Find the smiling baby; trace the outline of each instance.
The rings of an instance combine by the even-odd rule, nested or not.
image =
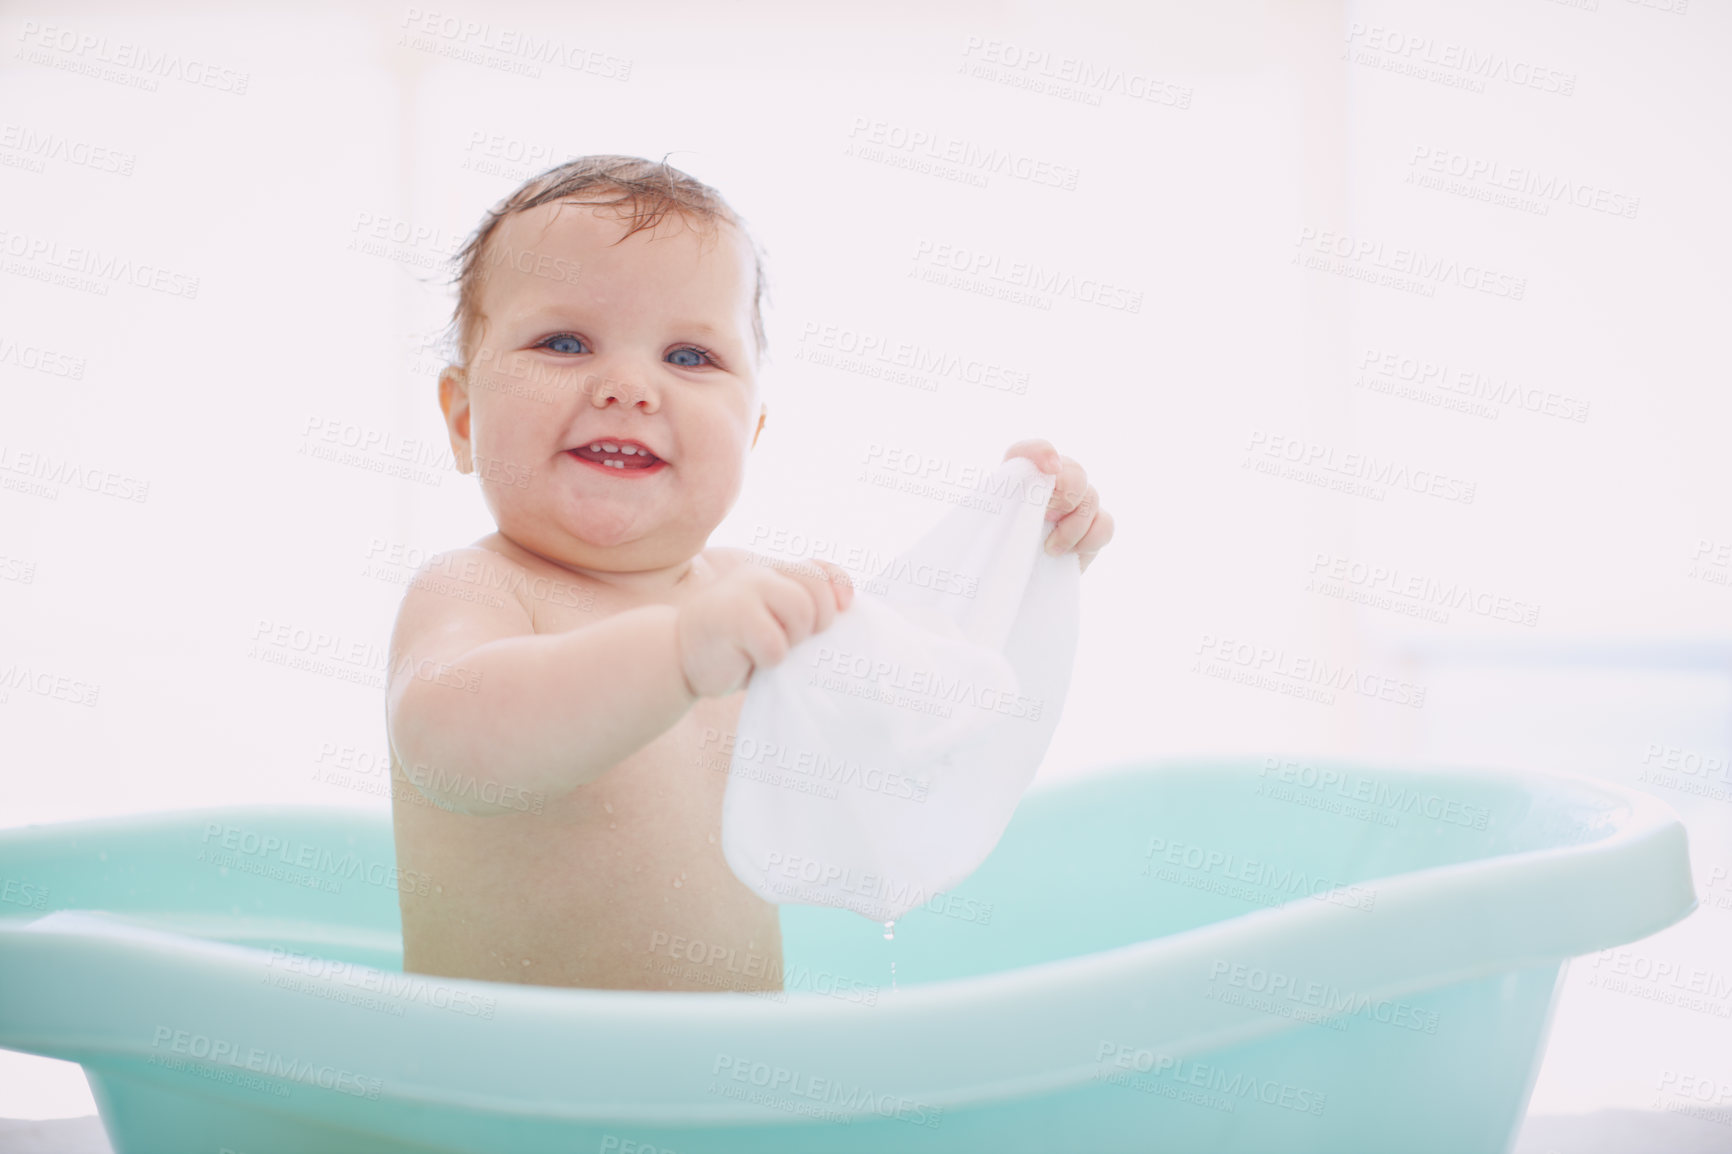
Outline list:
[[[534,178],[490,212],[458,257],[457,357],[439,376],[439,399],[459,471],[474,474],[498,531],[429,560],[404,597],[391,639],[386,709],[398,866],[436,881],[423,892],[400,892],[405,972],[548,985],[642,989],[781,989],[779,912],[734,877],[719,846],[725,775],[709,771],[704,733],[733,733],[749,678],[848,610],[854,593],[845,571],[826,562],[771,564],[742,550],[707,545],[740,493],[748,457],[766,418],[756,379],[764,349],[762,260],[739,218],[712,189],[662,162],[601,154],[578,158]],[[1076,552],[1084,569],[1113,533],[1081,466],[1042,440],[1022,441],[1008,449],[1055,475],[1048,552]],[[726,976],[666,945],[680,938],[733,958]]]

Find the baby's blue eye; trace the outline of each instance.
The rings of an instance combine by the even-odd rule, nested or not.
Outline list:
[[[580,338],[567,334],[560,334],[549,338],[540,345],[552,351],[566,353],[577,353],[582,351],[582,342]],[[579,347],[558,347],[562,341],[566,346],[575,345]]]
[[[687,346],[674,350],[669,356],[671,361],[681,367],[696,367],[709,359],[709,354],[705,351],[694,346]],[[699,359],[688,361],[672,361],[672,358],[683,354],[690,354]]]

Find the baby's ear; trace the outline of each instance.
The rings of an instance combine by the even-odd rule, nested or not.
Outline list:
[[[466,370],[463,366],[447,365],[441,372],[438,383],[439,402],[446,421],[452,450],[459,473],[469,474],[473,468],[470,450],[470,413]]]

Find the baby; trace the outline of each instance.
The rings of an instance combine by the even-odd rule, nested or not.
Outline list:
[[[744,550],[706,544],[740,493],[747,457],[766,421],[755,380],[764,346],[761,262],[742,222],[712,189],[664,163],[606,154],[575,159],[532,179],[489,214],[458,257],[457,360],[440,374],[439,396],[458,470],[475,474],[498,531],[429,560],[403,598],[391,640],[386,709],[398,866],[434,883],[400,894],[405,972],[547,985],[642,989],[781,989],[779,912],[734,877],[719,845],[726,773],[712,772],[703,734],[732,734],[752,671],[776,665],[798,642],[829,627],[854,599],[847,573],[829,562],[770,564]],[[1081,466],[1042,440],[1021,441],[1008,449],[1055,475],[1048,552],[1075,551],[1085,569],[1113,531]],[[727,975],[668,947],[679,938],[728,952]]]

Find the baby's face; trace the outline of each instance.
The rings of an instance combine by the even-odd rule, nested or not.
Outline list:
[[[458,462],[470,458],[501,535],[550,561],[578,569],[625,572],[676,566],[698,553],[737,497],[759,413],[751,316],[754,269],[750,249],[724,224],[710,237],[674,214],[617,244],[627,226],[608,211],[571,203],[551,203],[502,219],[480,263],[486,273],[478,304],[484,320],[467,372],[449,369],[441,380],[441,399]],[[615,451],[591,452],[596,441],[617,447]],[[629,443],[651,454],[620,452]]]

